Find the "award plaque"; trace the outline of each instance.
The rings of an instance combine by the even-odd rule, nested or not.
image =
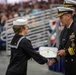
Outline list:
[[[58,48],[54,47],[39,47],[39,54],[46,58],[56,58],[57,56]]]

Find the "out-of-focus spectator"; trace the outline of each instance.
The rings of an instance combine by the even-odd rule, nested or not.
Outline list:
[[[3,30],[3,26],[4,26],[7,19],[6,15],[4,14],[2,14],[0,20],[0,34]]]
[[[9,21],[9,19],[13,19],[15,17],[11,14],[9,14],[8,19]]]
[[[0,18],[0,35],[3,30],[3,26],[4,26],[7,19],[6,15],[4,14],[2,14]],[[0,51],[3,50],[7,49],[5,48],[6,46],[5,42],[1,40],[1,37],[0,40]]]
[[[50,0],[50,4],[55,4],[55,0]]]
[[[42,10],[45,10],[50,8],[49,3],[44,1],[45,2],[41,3],[41,6]]]
[[[19,16],[23,16],[24,14],[24,8],[21,6],[23,5],[21,5],[18,10],[19,14]]]
[[[25,15],[29,15],[31,10],[30,8],[26,8],[25,11]]]
[[[13,11],[12,14],[14,18],[20,17],[19,16],[18,11]]]
[[[41,8],[40,10],[39,5],[37,2],[34,6],[33,11],[32,9],[31,14],[36,15],[38,15],[38,12],[41,12]]]

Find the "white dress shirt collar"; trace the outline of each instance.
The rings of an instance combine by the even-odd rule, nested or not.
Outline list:
[[[71,22],[67,28],[70,28],[73,22],[72,20]]]

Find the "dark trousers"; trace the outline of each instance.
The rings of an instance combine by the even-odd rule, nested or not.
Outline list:
[[[18,74],[11,72],[6,72],[6,75],[20,75],[22,74]]]
[[[65,62],[65,75],[76,75],[76,59],[72,61],[71,60],[67,60],[67,62]]]

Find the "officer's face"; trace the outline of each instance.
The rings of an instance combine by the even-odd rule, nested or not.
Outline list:
[[[67,25],[68,24],[69,16],[68,18],[67,14],[61,16],[59,17],[60,19],[61,24],[62,22],[62,25]]]

